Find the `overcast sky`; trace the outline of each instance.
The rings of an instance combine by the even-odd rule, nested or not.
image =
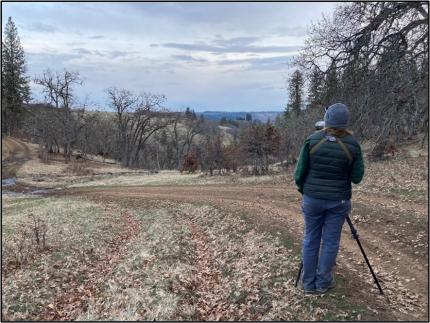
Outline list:
[[[104,89],[114,86],[140,92],[162,93],[167,96],[166,105],[173,109],[182,109],[188,106],[196,110],[251,111],[282,110],[287,100],[286,83],[290,70],[288,63],[303,43],[308,26],[333,10],[335,3],[117,3],[32,3],[2,3],[3,30],[9,16],[14,20],[26,54],[29,75],[32,79],[46,69],[59,70],[65,69],[79,71],[85,82],[83,87],[76,91],[81,101],[87,96],[100,107],[108,105]],[[40,90],[32,85],[35,99],[41,100]]]

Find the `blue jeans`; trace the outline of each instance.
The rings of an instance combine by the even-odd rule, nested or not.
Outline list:
[[[305,225],[305,229],[302,252],[303,268],[302,277],[305,290],[311,290],[328,287],[332,283],[333,279],[332,269],[335,263],[336,257],[338,252],[342,228],[345,219],[351,209],[351,204],[350,200],[333,201],[329,200],[317,199],[303,195],[302,210],[304,214]],[[321,239],[322,240],[321,253],[320,250]]]

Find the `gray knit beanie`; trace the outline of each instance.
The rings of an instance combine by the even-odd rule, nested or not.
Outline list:
[[[341,103],[337,103],[332,105],[326,110],[326,112],[324,118],[325,123],[325,127],[332,128],[344,129],[347,128],[348,123],[350,115],[350,113],[346,105],[345,105]]]

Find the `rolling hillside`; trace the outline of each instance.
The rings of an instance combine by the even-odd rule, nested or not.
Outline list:
[[[197,114],[202,115],[206,118],[212,120],[220,120],[224,117],[228,120],[245,119],[247,113],[250,113],[252,117],[252,120],[256,120],[262,122],[267,122],[268,119],[274,121],[278,115],[280,115],[284,112],[280,111],[273,111],[251,112],[236,112],[216,111],[205,111]]]

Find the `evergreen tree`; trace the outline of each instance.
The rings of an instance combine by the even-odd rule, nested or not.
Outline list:
[[[289,100],[285,112],[285,117],[288,118],[290,113],[294,113],[295,115],[299,115],[303,104],[303,89],[304,81],[302,73],[298,70],[294,71],[289,80],[288,86]]]
[[[335,101],[339,100],[339,84],[337,70],[335,64],[332,63],[326,76],[326,81],[325,81],[323,93],[324,93],[323,98],[323,102],[322,102],[324,106],[328,106],[332,104],[337,103]]]
[[[324,77],[322,73],[315,67],[314,67],[311,72],[310,76],[309,85],[309,92],[307,100],[308,102],[307,108],[320,108],[323,106],[324,102],[324,88],[323,90],[324,82]]]
[[[30,101],[30,92],[29,81],[25,74],[26,70],[24,51],[19,38],[17,29],[10,16],[5,27],[4,40],[2,43],[2,74],[1,83],[2,94],[1,98],[2,106],[2,133],[10,134],[17,125],[19,116],[23,111],[23,103]]]
[[[251,113],[246,113],[246,115],[245,120],[249,122],[253,121],[252,120],[252,116]]]
[[[185,117],[188,119],[192,119],[192,112],[190,108],[188,107],[187,106],[185,113]]]

